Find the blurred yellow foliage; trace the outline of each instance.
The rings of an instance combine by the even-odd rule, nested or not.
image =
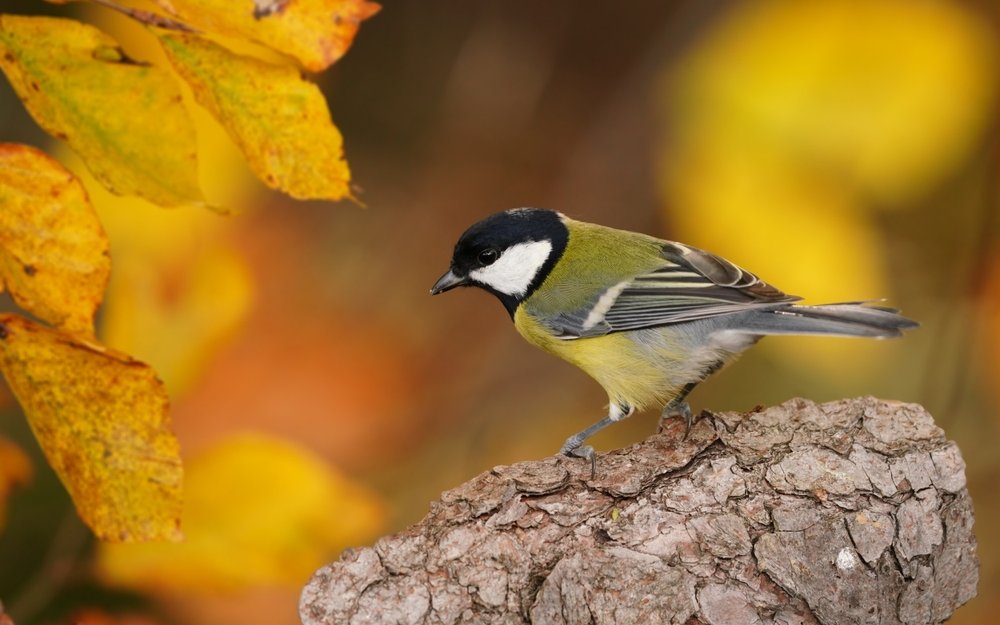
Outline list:
[[[105,344],[137,357],[153,366],[174,398],[184,395],[201,376],[214,355],[241,326],[253,304],[253,278],[244,258],[228,240],[235,222],[211,212],[188,207],[166,212],[139,198],[116,196],[95,184],[87,172],[77,167],[81,179],[92,191],[93,201],[110,240],[113,269],[103,304],[99,333]],[[223,168],[232,161],[223,159],[217,165]],[[70,154],[62,153],[61,157],[73,162]],[[230,153],[230,158],[239,159],[238,154]],[[211,146],[218,152],[220,145]]]
[[[6,511],[6,501],[12,490],[17,486],[25,484],[31,480],[33,473],[31,462],[27,455],[19,446],[0,436],[0,531],[2,531],[5,523]]]
[[[252,282],[243,258],[230,248],[220,245],[186,259],[174,258],[175,263],[159,265],[137,254],[126,259],[136,262],[122,265],[116,273],[106,301],[102,328],[105,341],[153,363],[174,396],[183,395],[200,376],[215,353],[238,330],[252,303]]]
[[[116,41],[90,25],[67,19],[2,15],[0,19],[0,66],[35,120],[51,135],[64,139],[83,159],[98,180],[118,194],[138,194],[164,206],[203,202],[198,184],[194,128],[176,84],[167,72],[154,66],[138,63],[124,56]]]
[[[257,435],[246,434],[228,438],[187,461],[183,522],[186,540],[183,544],[101,545],[98,557],[99,572],[108,582],[128,587],[165,591],[183,589],[200,592],[233,591],[256,585],[301,584],[313,571],[346,546],[370,540],[377,535],[385,515],[379,498],[302,448],[288,442]]]
[[[881,240],[869,208],[902,206],[944,178],[976,143],[987,122],[996,88],[995,42],[990,31],[958,4],[934,1],[914,4],[905,0],[824,0],[806,3],[772,0],[735,5],[670,71],[664,104],[670,126],[663,147],[661,183],[667,214],[679,238],[726,256],[781,288],[815,303],[891,297]],[[843,372],[842,361],[854,356],[853,373],[863,375],[878,364],[878,358],[860,359],[859,344],[845,341],[816,341],[806,354],[787,341],[768,344],[811,363],[827,363]]]
[[[107,238],[82,185],[69,171],[42,151],[29,146],[0,143],[0,248],[0,278],[19,307],[65,330],[92,338],[94,314],[103,297],[110,270]]]
[[[14,315],[0,315],[0,369],[18,400],[45,455],[71,495],[81,518],[104,540],[129,541],[179,538],[181,468],[178,443],[169,428],[168,399],[165,390],[150,367],[129,357],[68,336]]]
[[[850,192],[808,171],[796,171],[794,164],[762,146],[742,146],[711,136],[685,147],[685,155],[674,162],[676,176],[667,181],[670,197],[669,216],[679,233],[680,238],[723,255],[789,293],[806,297],[813,303],[876,298],[887,295],[879,236],[853,203]]]
[[[107,344],[142,358],[155,367],[174,396],[182,396],[201,375],[213,355],[239,327],[249,312],[253,299],[253,284],[245,260],[225,241],[231,223],[206,211],[182,210],[169,213],[135,205],[135,200],[100,201],[100,214],[111,238],[115,267],[105,301],[100,333]]]
[[[234,53],[204,38],[186,34],[164,35],[159,39],[176,71],[190,84],[197,101],[214,115],[229,132],[246,156],[250,167],[267,185],[300,199],[341,199],[349,194],[350,173],[343,155],[341,135],[331,121],[323,95],[315,84],[303,80],[297,70]]]
[[[680,63],[672,89],[678,122],[675,127],[689,142],[719,134],[731,145],[767,145],[787,159],[792,170],[811,170],[831,177],[835,183],[857,190],[890,207],[923,192],[944,175],[976,144],[989,119],[996,86],[996,40],[984,22],[957,3],[936,0],[916,3],[905,0],[823,0],[806,3],[770,0],[739,5]]]

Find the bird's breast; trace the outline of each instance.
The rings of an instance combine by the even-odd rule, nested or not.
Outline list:
[[[529,343],[578,367],[597,381],[605,390],[612,401],[629,404],[639,409],[663,404],[679,391],[687,382],[688,377],[682,352],[673,342],[668,331],[633,333],[616,333],[600,336],[567,340],[556,337],[522,307],[515,312],[514,321],[516,329]]]

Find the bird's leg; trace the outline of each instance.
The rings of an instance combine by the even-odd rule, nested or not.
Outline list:
[[[620,405],[612,402],[608,416],[593,424],[568,438],[560,449],[560,453],[567,456],[583,458],[589,460],[591,465],[591,479],[596,476],[596,454],[592,446],[581,444],[587,439],[608,426],[631,415],[635,411],[634,407],[626,405]]]
[[[698,383],[717,371],[725,364],[725,360],[721,360],[706,369],[699,381],[691,382],[685,385],[678,394],[665,405],[661,413],[661,420],[667,418],[675,416],[679,416],[683,418],[685,422],[685,439],[686,439],[694,422],[694,417],[689,404],[687,403],[686,398],[691,391],[696,387]]]

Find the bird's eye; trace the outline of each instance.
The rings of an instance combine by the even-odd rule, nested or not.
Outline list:
[[[485,266],[493,264],[498,258],[499,254],[497,250],[490,248],[492,249],[486,249],[480,252],[478,256],[478,259],[481,265]]]

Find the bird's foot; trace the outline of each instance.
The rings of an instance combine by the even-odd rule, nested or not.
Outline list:
[[[568,438],[560,450],[560,454],[570,457],[582,458],[588,460],[591,466],[591,479],[596,478],[596,453],[592,446],[586,445],[582,445],[582,439],[578,441],[576,436]]]
[[[685,401],[673,402],[666,405],[662,411],[661,418],[680,417],[684,419],[685,425],[685,434],[684,438],[686,441],[694,422],[694,416],[689,404]]]

